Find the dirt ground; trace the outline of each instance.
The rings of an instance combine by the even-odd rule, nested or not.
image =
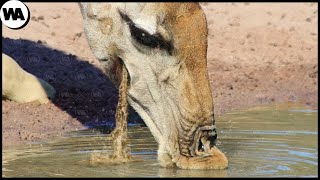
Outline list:
[[[264,104],[288,102],[300,102],[318,110],[318,27],[318,9],[316,3],[201,3],[207,17],[209,32],[208,59],[209,75],[214,97],[215,114],[219,116],[224,113],[236,109]],[[56,98],[48,104],[40,105],[30,103],[22,104],[2,100],[2,143],[3,147],[40,141],[52,136],[56,136],[68,131],[82,129],[98,125],[113,124],[117,97],[117,90],[105,76],[99,64],[89,49],[83,30],[80,11],[76,3],[26,3],[32,15],[29,24],[21,30],[12,30],[2,25],[2,38],[3,52],[14,58],[25,70],[47,81],[54,86],[57,91]],[[140,118],[131,109],[130,122],[141,122]]]

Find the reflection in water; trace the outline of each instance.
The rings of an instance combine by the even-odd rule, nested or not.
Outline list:
[[[57,138],[46,143],[35,144],[3,150],[2,171],[4,177],[77,177],[121,177],[125,176],[134,177],[224,177],[229,176],[233,177],[254,176],[318,176],[318,138],[318,111],[295,105],[277,105],[260,107],[229,113],[217,118],[218,137],[221,143],[218,147],[229,157],[229,168],[225,170],[183,170],[175,168],[168,169],[159,167],[157,160],[157,145],[148,128],[137,125],[129,127],[129,145],[134,162],[118,165],[89,165],[88,160],[92,153],[111,153],[111,137],[96,130],[85,130],[69,133],[64,137]]]

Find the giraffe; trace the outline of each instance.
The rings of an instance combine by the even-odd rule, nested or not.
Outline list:
[[[176,166],[183,169],[224,169],[228,167],[228,159],[216,146],[217,137],[214,114],[212,95],[209,82],[207,66],[207,38],[208,32],[205,14],[198,3],[79,3],[84,22],[84,29],[90,48],[103,67],[107,75],[115,85],[120,87],[118,108],[123,109],[116,115],[118,123],[116,129],[113,133],[115,150],[123,152],[113,156],[126,156],[126,101],[135,109],[145,122],[158,144],[158,161],[162,167],[172,167]]]

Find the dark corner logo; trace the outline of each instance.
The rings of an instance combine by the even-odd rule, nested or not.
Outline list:
[[[25,4],[20,1],[16,0],[10,0],[3,4],[3,5],[1,8],[0,17],[3,24],[12,29],[16,29],[14,30],[20,29],[24,27],[28,24],[30,17],[30,12],[28,8]]]

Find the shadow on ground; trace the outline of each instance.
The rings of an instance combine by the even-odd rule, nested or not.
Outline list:
[[[56,95],[52,102],[57,106],[68,113],[73,117],[77,119],[84,125],[88,127],[105,126],[114,126],[115,110],[118,98],[118,91],[113,84],[102,71],[88,62],[80,59],[74,55],[68,54],[62,51],[56,50],[46,46],[41,41],[35,42],[29,40],[19,39],[2,38],[2,52],[8,55],[17,61],[17,62],[23,69],[32,74],[49,82],[56,90]],[[142,120],[136,112],[131,107],[129,110],[129,123],[140,123],[144,124]]]

